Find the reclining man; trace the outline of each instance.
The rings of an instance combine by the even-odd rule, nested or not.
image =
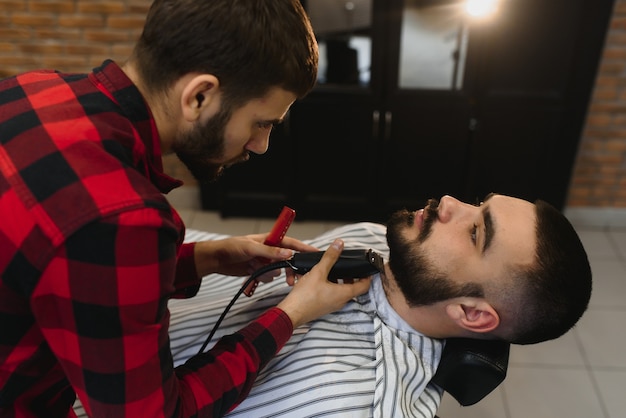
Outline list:
[[[591,272],[585,251],[574,229],[563,215],[544,201],[533,203],[502,195],[489,195],[480,206],[466,204],[448,196],[430,201],[426,208],[415,212],[401,211],[394,214],[387,225],[360,223],[341,227],[307,242],[320,249],[326,248],[338,237],[345,241],[345,248],[372,248],[388,260],[382,273],[375,276],[369,292],[356,298],[341,310],[296,329],[288,343],[260,374],[247,399],[227,416],[234,417],[283,417],[316,415],[346,417],[434,417],[441,400],[443,390],[429,382],[437,368],[446,337],[501,339],[520,344],[530,344],[557,338],[572,328],[587,308],[591,292]],[[241,284],[231,277],[213,275],[205,277],[202,292],[194,299],[173,301],[170,334],[175,361],[181,364],[197,352],[208,331]],[[258,313],[279,302],[290,289],[282,279],[260,285],[253,298],[241,298],[233,307],[214,339],[239,328]],[[189,230],[186,240],[214,239],[221,237]]]

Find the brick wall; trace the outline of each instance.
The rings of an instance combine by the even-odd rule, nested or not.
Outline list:
[[[616,0],[614,10],[597,76],[594,90],[581,140],[579,151],[572,178],[567,206],[572,207],[603,207],[626,208],[626,0]]]
[[[151,0],[108,0],[104,1],[92,0],[83,1],[73,0],[0,0],[0,67],[3,71],[12,73],[29,69],[45,67],[68,71],[83,71],[94,67],[109,57],[122,60],[130,53],[133,43],[139,35]]]
[[[139,35],[151,0],[0,0],[0,76],[38,68],[53,68],[65,71],[85,72],[98,65],[107,57],[122,63],[129,54],[135,40]],[[626,208],[626,0],[616,0],[615,9],[580,145],[579,153],[574,169],[567,206],[572,207],[603,207]],[[184,167],[173,157],[167,157],[164,162],[167,173],[184,180],[187,185],[196,184]]]
[[[0,77],[32,69],[49,68],[72,72],[85,72],[101,64],[108,57],[122,64],[130,54],[135,41],[140,35],[151,0],[0,0]],[[164,159],[165,169],[167,173],[183,180],[188,185],[194,185],[195,181],[183,165],[172,156]]]

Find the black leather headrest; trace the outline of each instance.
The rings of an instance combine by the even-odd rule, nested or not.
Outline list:
[[[440,363],[432,382],[438,385],[451,395],[463,406],[473,405],[482,399],[491,392],[503,381],[506,376],[508,366],[510,347],[510,343],[504,341],[471,339],[465,338],[449,338],[446,342]]]

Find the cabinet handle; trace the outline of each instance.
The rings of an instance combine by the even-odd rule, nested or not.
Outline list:
[[[468,127],[470,131],[475,131],[478,127],[478,123],[479,123],[477,119],[475,118],[470,118],[469,123],[469,127]]]
[[[372,136],[374,139],[378,137],[379,131],[380,117],[380,113],[378,110],[374,110],[372,116]]]
[[[387,141],[390,139],[391,133],[392,113],[393,112],[387,111],[385,113],[385,127],[384,140]]]

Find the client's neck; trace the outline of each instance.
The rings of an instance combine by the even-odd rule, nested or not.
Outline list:
[[[387,262],[381,276],[384,291],[388,301],[391,306],[404,321],[414,329],[424,335],[434,338],[445,338],[463,336],[463,334],[446,313],[446,302],[439,302],[431,305],[419,306],[410,306],[397,284]]]

